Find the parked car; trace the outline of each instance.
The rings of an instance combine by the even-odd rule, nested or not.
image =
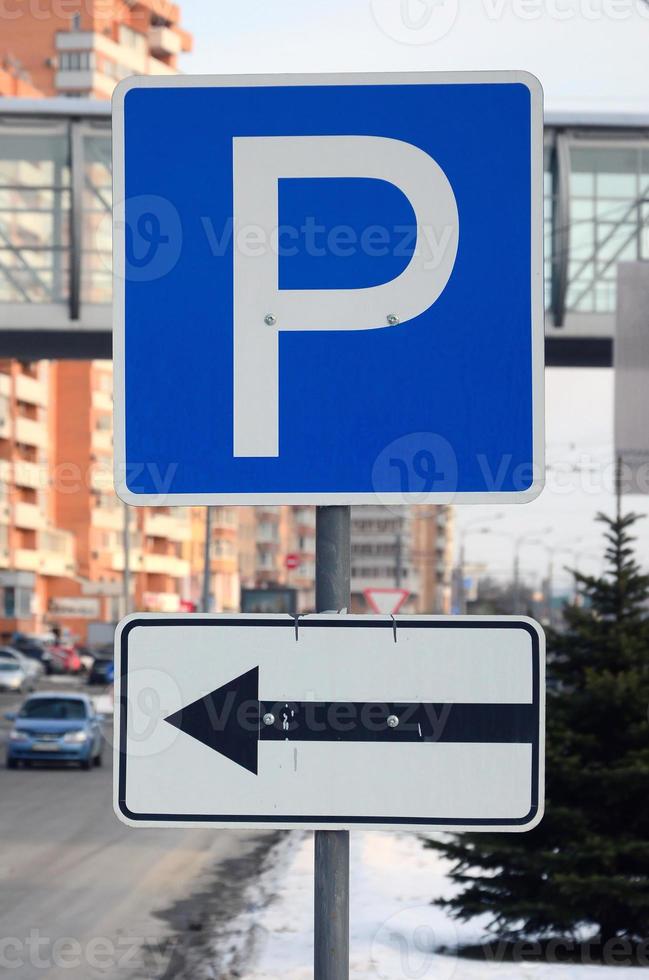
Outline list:
[[[63,673],[77,674],[82,672],[82,662],[74,646],[59,644],[52,644],[47,647],[47,651],[50,657],[56,672]]]
[[[62,672],[58,663],[54,663],[45,643],[30,635],[17,632],[12,636],[10,646],[27,657],[35,660],[42,664],[44,671],[48,674],[58,672]]]
[[[11,647],[0,647],[0,660],[7,660],[18,663],[33,683],[35,685],[44,673],[44,668],[41,662],[35,659],[27,657]]]
[[[34,761],[49,760],[78,763],[82,769],[87,770],[102,763],[102,750],[103,738],[101,730],[102,716],[97,714],[90,698],[83,694],[69,693],[37,693],[29,696],[17,713],[7,713],[6,717],[14,723],[7,746],[6,766],[15,769],[21,762],[27,765]]]
[[[91,650],[84,646],[77,646],[76,648],[81,664],[82,670],[88,674],[91,670],[95,658]]]
[[[94,660],[88,676],[88,684],[92,685],[99,684],[105,685],[114,683],[114,664],[112,647],[96,649],[94,656]]]
[[[18,662],[6,659],[4,660],[0,659],[0,691],[9,692],[23,693],[29,690],[33,690],[34,685],[23,668]]]

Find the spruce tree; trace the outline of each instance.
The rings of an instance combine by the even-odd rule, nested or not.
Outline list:
[[[638,517],[633,514],[612,519],[600,514],[597,518],[606,524],[606,570],[601,578],[576,574],[582,604],[565,608],[565,630],[548,635],[547,741],[546,748],[546,813],[540,825],[528,834],[469,834],[429,843],[453,860],[452,879],[461,887],[455,897],[440,901],[459,920],[490,912],[500,937],[571,937],[586,930],[604,943],[618,936],[640,941],[649,934],[649,576],[642,574],[635,559],[629,532]]]

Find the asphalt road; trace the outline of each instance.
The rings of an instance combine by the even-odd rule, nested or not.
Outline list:
[[[50,980],[89,980],[96,977],[123,980],[191,977],[192,964],[209,956],[215,978],[227,976],[218,969],[218,953],[211,952],[220,931],[227,929],[227,922],[246,902],[245,887],[255,874],[274,836],[245,831],[129,829],[118,822],[111,807],[112,773],[110,746],[105,747],[103,768],[89,771],[46,766],[14,770],[4,769],[4,743],[0,746],[0,974],[20,980],[46,977]],[[6,742],[10,724],[3,715],[17,706],[17,698],[0,694],[0,743]],[[54,687],[73,686],[57,678]]]

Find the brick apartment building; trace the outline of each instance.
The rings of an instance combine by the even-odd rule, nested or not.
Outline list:
[[[21,365],[7,361],[0,369],[0,402],[6,421],[0,424],[0,630],[40,631],[55,623],[84,638],[90,620],[114,620],[124,612],[124,509],[112,487],[112,369],[109,362],[60,361],[47,364]],[[192,37],[181,28],[179,7],[164,0],[64,0],[47,6],[16,0],[11,18],[5,19],[0,40],[0,96],[33,98],[57,96],[109,99],[117,81],[132,74],[169,74],[178,71],[178,55],[191,49]],[[297,590],[300,611],[314,608],[314,509],[275,507],[256,509],[213,507],[209,586],[214,609],[238,610],[241,583],[251,586],[290,585]],[[205,508],[130,509],[130,608],[159,611],[199,608],[203,582]],[[111,285],[105,215],[111,192],[109,157],[106,142],[85,136],[84,262],[81,287],[81,302],[110,303]],[[8,164],[7,176],[18,201],[10,227],[0,229],[14,245],[51,246],[53,231],[45,191],[35,189],[57,184],[61,214],[68,194],[64,145],[57,146],[56,174],[47,161],[19,160]],[[10,253],[4,257],[8,298],[21,302],[24,273]],[[38,378],[38,404],[24,402],[30,378]],[[47,286],[63,290],[65,274],[62,267]],[[28,424],[39,419],[38,446],[23,440],[36,438]],[[40,282],[28,282],[30,298],[44,288]],[[37,489],[18,482],[39,480]],[[23,206],[26,194],[34,206]]]
[[[371,612],[364,595],[367,589],[405,589],[409,594],[401,610],[406,613],[439,614],[450,612],[453,538],[453,510],[450,506],[419,505],[414,507],[400,506],[390,507],[378,505],[352,508],[351,578],[352,611],[362,613]]]
[[[63,95],[75,97],[109,98],[117,81],[132,74],[173,74],[177,72],[178,55],[192,49],[192,37],[180,27],[180,12],[177,5],[164,0],[62,0],[56,2],[35,4],[32,0],[14,0],[10,16],[3,17],[0,57],[18,66],[24,81],[45,96]],[[8,92],[15,95],[35,93]]]
[[[36,624],[44,622],[50,598],[56,583],[74,575],[76,570],[75,541],[72,533],[56,525],[53,512],[53,495],[48,492],[48,452],[52,438],[53,416],[49,408],[49,365],[45,362],[24,364],[0,360],[0,585],[2,589],[2,606],[0,610],[0,633],[33,629]]]
[[[8,361],[0,364],[0,563],[0,631],[42,630],[55,623],[84,638],[89,620],[113,620],[123,612],[124,530],[125,509],[112,490],[112,369],[109,362],[64,361],[24,365]],[[121,2],[117,0],[71,0],[39,5],[18,0],[3,21],[0,39],[0,95],[12,97],[55,96],[109,98],[118,80],[131,74],[176,73],[178,54],[191,48],[192,37],[180,27],[179,7],[164,0]],[[186,553],[192,533],[202,533],[187,508],[165,510],[147,508],[130,512],[132,608],[176,611],[191,586],[191,560]],[[52,215],[40,187],[53,181],[46,162],[13,160],[4,175],[10,196],[32,195],[32,209],[14,208],[11,226],[0,229],[12,244],[42,246],[52,237]],[[101,255],[88,254],[82,299],[110,302],[110,272]],[[88,154],[88,180],[93,193],[110,193],[109,160]],[[104,231],[88,200],[87,240],[92,247]],[[8,265],[10,280],[20,297],[22,270]],[[60,161],[60,197],[67,195],[64,162]]]
[[[124,612],[124,509],[112,487],[112,368],[110,362],[68,361],[24,365],[7,361],[0,365],[0,631],[40,631],[56,623],[83,639],[92,619],[112,621]],[[178,71],[178,55],[191,49],[192,37],[181,27],[179,7],[164,0],[63,0],[50,3],[14,0],[11,17],[3,18],[0,40],[0,97],[56,97],[108,99],[119,80],[133,74],[172,74]],[[267,506],[255,508],[213,507],[210,555],[210,593],[216,610],[238,610],[241,587],[289,586],[295,589],[300,612],[314,609],[315,513],[310,507]],[[67,140],[49,134],[31,158],[2,161],[10,217],[0,219],[0,283],[10,303],[37,302],[48,295],[61,300],[66,284],[65,251],[56,252],[46,273],[20,266],[20,249],[52,250],[54,242],[64,242],[70,191]],[[130,508],[130,608],[168,612],[199,607],[202,593],[205,525],[205,508]],[[111,197],[109,140],[91,132],[84,133],[83,261],[80,286],[80,304],[110,304],[111,296],[109,210]],[[403,531],[414,604],[428,611],[440,606],[439,555],[442,532],[435,522],[435,541],[425,532],[415,549],[413,514],[405,508]],[[417,554],[433,548],[436,568],[417,561]],[[2,235],[13,248],[2,250]],[[386,542],[377,543],[384,558]]]

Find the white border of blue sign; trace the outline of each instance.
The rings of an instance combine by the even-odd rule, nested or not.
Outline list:
[[[127,504],[144,506],[188,505],[329,504],[349,505],[354,504],[528,503],[539,495],[544,485],[544,295],[543,272],[543,91],[538,78],[524,71],[483,71],[479,72],[421,72],[192,76],[136,76],[120,81],[113,95],[113,198],[114,202],[113,267],[114,447],[114,473],[116,493]],[[251,86],[467,84],[525,84],[531,96],[531,180],[532,188],[531,231],[533,433],[534,472],[531,487],[519,492],[441,492],[383,493],[369,492],[311,493],[301,492],[173,493],[145,494],[133,493],[126,484],[125,411],[125,256],[122,236],[114,230],[125,226],[124,102],[128,92],[136,88],[232,87]]]

